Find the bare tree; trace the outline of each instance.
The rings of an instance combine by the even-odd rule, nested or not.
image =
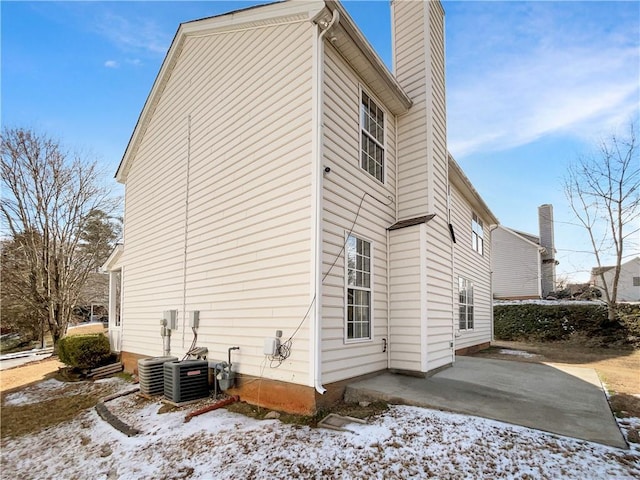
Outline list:
[[[597,153],[589,157],[583,157],[570,167],[564,182],[564,188],[567,199],[580,224],[587,231],[597,264],[596,272],[601,276],[604,294],[608,309],[608,321],[615,321],[620,268],[624,257],[625,248],[638,235],[640,212],[640,163],[636,127],[632,123],[627,134],[623,136],[615,135],[599,143]],[[609,255],[615,258],[613,280],[609,283],[604,278],[603,259]]]
[[[109,189],[102,184],[97,164],[66,152],[57,141],[29,129],[3,129],[0,146],[3,193],[0,208],[5,229],[4,235],[10,235],[14,241],[18,240],[21,263],[26,271],[22,279],[28,306],[34,314],[46,322],[55,344],[65,333],[81,290],[89,274],[98,267],[102,250],[91,247],[85,240],[87,230],[93,230],[91,223],[96,221],[96,211],[108,216],[117,207],[118,201],[111,198]]]
[[[24,341],[40,340],[42,346],[44,320],[37,306],[32,305],[29,293],[29,272],[23,246],[28,240],[29,233],[25,233],[15,238],[1,241],[0,246],[2,253],[2,265],[0,287],[0,310],[2,332],[20,333]]]

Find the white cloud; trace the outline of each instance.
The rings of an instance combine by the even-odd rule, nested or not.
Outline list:
[[[108,60],[104,62],[104,66],[108,68],[117,68],[119,67],[119,63],[117,61],[113,60]]]
[[[612,33],[591,30],[592,37],[580,32],[586,25],[568,26],[559,30],[557,26],[558,19],[544,21],[544,16],[538,15],[530,23],[516,29],[517,35],[510,32],[479,45],[469,43],[466,48],[473,51],[478,61],[474,61],[468,51],[452,62],[455,67],[448,78],[449,148],[455,156],[462,156],[480,151],[502,150],[526,144],[549,134],[562,133],[591,138],[626,121],[638,112],[640,93],[638,78],[640,71],[640,49],[633,35],[619,31]],[[456,39],[455,48],[465,48],[460,39]],[[528,17],[522,16],[515,21],[526,22]],[[471,43],[476,38],[472,35],[467,35]]]
[[[170,43],[171,39],[170,33],[165,32],[159,25],[149,18],[130,18],[110,12],[104,12],[94,26],[98,33],[105,37],[123,50],[130,52],[132,51],[150,53],[156,55],[164,55]]]

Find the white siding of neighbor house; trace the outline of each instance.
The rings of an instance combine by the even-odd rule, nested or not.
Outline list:
[[[426,352],[425,344],[427,336],[423,328],[426,320],[425,277],[424,253],[421,248],[424,240],[426,226],[422,224],[395,230],[389,231],[390,243],[390,307],[392,314],[391,318],[389,345],[390,369],[419,372],[424,371],[424,356]]]
[[[491,341],[492,335],[492,307],[491,282],[491,258],[492,254],[491,241],[490,220],[482,217],[480,213],[474,211],[469,203],[458,189],[451,185],[451,221],[454,229],[456,240],[454,248],[454,325],[456,333],[455,348],[459,349],[476,345]],[[474,328],[470,330],[459,330],[459,314],[458,277],[463,277],[473,282],[474,306]],[[473,212],[483,221],[484,252],[482,256],[472,248],[471,226]]]
[[[492,259],[493,281],[493,292],[495,298],[515,298],[522,297],[539,298],[541,294],[541,259],[538,247],[515,233],[500,226],[492,233]]]
[[[617,301],[637,302],[640,301],[640,286],[633,286],[633,277],[640,277],[640,257],[637,257],[622,264],[618,284]],[[614,269],[612,269],[605,272],[604,273],[605,280],[610,289],[613,283]],[[601,288],[603,287],[602,280],[599,275],[595,277],[595,285]]]
[[[368,90],[364,79],[359,78],[333,47],[326,43],[325,56],[324,111],[324,165],[332,170],[323,176],[323,277],[322,332],[322,383],[329,383],[387,368],[387,356],[383,349],[383,339],[387,337],[387,251],[386,228],[395,222],[395,204],[386,197],[395,198],[395,117],[385,110],[385,180],[383,185],[360,167],[360,89],[362,88],[384,109],[384,105]],[[353,234],[372,242],[373,306],[373,335],[371,341],[345,342],[345,257],[343,249],[345,237],[353,225]],[[356,215],[363,196],[362,206],[356,220]]]
[[[308,319],[294,337],[290,358],[278,368],[263,368],[263,338],[274,336],[277,327],[287,339],[301,322],[311,302],[311,272],[312,72],[313,28],[308,20],[272,25],[187,37],[142,140],[126,180],[124,314],[126,321],[123,351],[154,356],[163,354],[159,320],[164,310],[175,309],[179,311],[179,327],[171,337],[171,354],[182,356],[192,343],[192,333],[185,319],[187,311],[200,310],[197,346],[209,348],[208,358],[226,360],[228,347],[240,346],[231,358],[238,372],[309,385]]]
[[[444,13],[439,2],[415,2],[395,0],[392,4],[392,15],[395,71],[399,82],[414,102],[409,113],[398,118],[398,220],[429,214],[437,215],[426,226],[426,240],[422,246],[426,260],[426,284],[427,322],[426,369],[431,370],[453,362],[452,267],[452,249],[447,222],[448,162],[446,140],[445,61],[444,52]]]

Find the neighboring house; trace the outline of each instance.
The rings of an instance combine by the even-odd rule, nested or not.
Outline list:
[[[640,257],[636,257],[624,263],[621,264],[620,274],[618,284],[617,297],[617,301],[628,302],[635,302],[640,301]],[[610,290],[612,287],[615,270],[615,266],[606,266],[604,267],[594,267],[591,272],[590,284],[604,292],[604,287],[603,278]]]
[[[128,371],[135,370],[138,358],[163,354],[160,321],[166,310],[177,312],[177,324],[170,338],[171,353],[182,358],[195,338],[188,317],[199,311],[196,346],[208,348],[208,359],[226,360],[228,347],[241,347],[231,353],[234,369],[241,375],[237,391],[244,400],[280,410],[311,412],[341,396],[347,380],[386,370],[422,375],[455,362],[455,352],[488,346],[491,339],[490,230],[497,221],[447,151],[444,62],[444,12],[439,2],[392,2],[395,75],[390,73],[338,1],[275,3],[180,25],[141,114],[115,178],[125,185],[124,248],[119,246],[104,267],[112,272],[110,336]],[[281,330],[283,346],[273,355],[265,355],[265,344]]]
[[[556,273],[555,268],[558,263],[555,259],[555,254],[553,220],[553,210],[552,205],[546,204],[538,207],[539,229],[539,236],[519,231],[500,225],[492,233],[492,245],[493,297],[499,299],[529,299],[544,298],[556,289]]]

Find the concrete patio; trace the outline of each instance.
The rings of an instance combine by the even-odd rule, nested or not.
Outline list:
[[[628,448],[613,416],[599,378],[593,369],[551,364],[541,364],[458,356],[453,366],[427,378],[423,378],[387,373],[348,385],[345,396],[348,401],[383,400],[393,403],[433,408],[483,417],[621,448]]]

